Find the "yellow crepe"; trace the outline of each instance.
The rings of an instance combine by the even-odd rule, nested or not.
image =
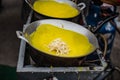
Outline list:
[[[62,3],[54,1],[55,0],[52,0],[48,1],[50,0],[46,1],[42,0],[39,0],[35,1],[35,3],[33,5],[34,10],[39,13],[47,16],[59,18],[71,18],[77,16],[79,13],[79,11],[70,5],[66,3]]]
[[[69,48],[69,53],[65,54],[60,54],[59,56],[64,57],[79,57],[84,56],[90,53],[92,49],[93,51],[94,47],[89,41],[87,37],[81,34],[68,30],[66,30],[62,28],[60,28],[56,26],[49,24],[42,24],[38,26],[36,30],[36,31],[33,32],[30,36],[30,44],[37,49],[46,53],[49,54],[57,56],[59,55],[57,55],[55,51],[50,51],[48,47],[48,46],[51,42],[52,41],[59,38],[64,42],[66,43]]]

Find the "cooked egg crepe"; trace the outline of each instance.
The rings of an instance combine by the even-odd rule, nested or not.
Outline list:
[[[71,18],[76,16],[80,13],[79,12],[77,9],[66,3],[53,1],[51,0],[52,1],[47,0],[49,1],[40,0],[39,0],[35,1],[35,3],[33,5],[34,10],[39,13],[47,16],[58,18]]]
[[[33,32],[30,36],[30,44],[35,48],[41,51],[51,55],[63,57],[79,57],[87,55],[94,49],[94,47],[89,41],[87,37],[79,33],[73,31],[67,30],[63,28],[60,28],[56,26],[49,24],[42,24],[38,26],[36,30],[36,31]]]

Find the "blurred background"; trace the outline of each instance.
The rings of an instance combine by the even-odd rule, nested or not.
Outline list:
[[[22,30],[24,22],[22,12],[23,0],[2,0],[1,4],[3,4],[0,7],[0,80],[7,80],[14,79],[12,80],[16,79],[16,73],[15,73],[17,65],[18,58],[19,52],[20,43],[20,39],[17,38],[16,34],[16,30]],[[112,61],[115,66],[119,66],[120,68],[120,45],[119,38],[120,40],[120,35],[116,32],[117,35],[116,35],[112,51],[111,58]],[[114,78],[114,80],[120,80],[120,76],[119,76],[118,72],[114,72],[113,74]],[[120,21],[119,23],[120,18],[117,18],[116,21],[119,28],[120,28]],[[4,77],[1,76],[4,76],[7,75],[6,77],[10,78],[8,79]],[[120,7],[119,10],[117,11],[120,11]],[[13,73],[12,75],[11,73],[12,73]],[[10,77],[10,73],[11,75]],[[116,76],[118,77],[115,77]]]

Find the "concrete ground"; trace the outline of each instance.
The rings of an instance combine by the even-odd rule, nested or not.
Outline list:
[[[16,34],[16,30],[22,30],[23,26],[23,22],[21,18],[21,12],[22,4],[22,0],[3,0],[2,5],[3,5],[3,9],[4,10],[0,11],[0,64],[4,65],[8,65],[11,66],[16,67],[18,59],[19,49],[20,43],[20,39],[17,38]],[[117,36],[116,36],[112,52],[111,57],[113,64],[120,67],[120,44],[119,40],[120,38],[120,34],[119,36],[117,32]],[[120,76],[119,76],[118,72],[116,72],[113,74],[114,78],[113,80],[120,80]],[[117,77],[117,78],[115,77],[116,75]]]

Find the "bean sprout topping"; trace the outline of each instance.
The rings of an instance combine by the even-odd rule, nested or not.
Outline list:
[[[68,54],[70,50],[69,49],[67,45],[64,41],[61,40],[61,38],[58,38],[54,40],[48,45],[48,47],[50,50],[51,51],[56,51],[56,52],[58,55],[63,54]]]

